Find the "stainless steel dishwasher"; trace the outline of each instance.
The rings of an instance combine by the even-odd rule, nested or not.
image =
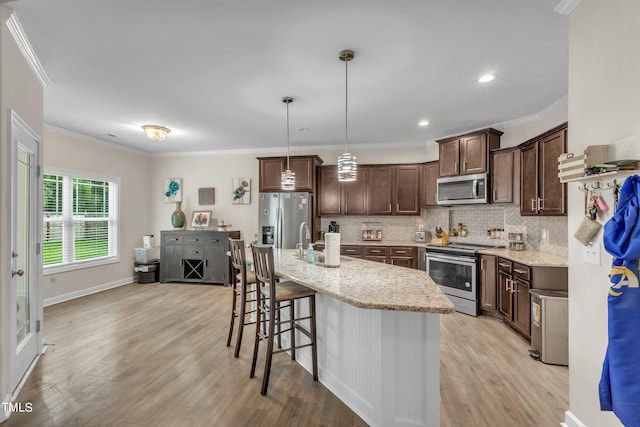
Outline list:
[[[568,293],[564,291],[537,289],[531,289],[531,342],[532,348],[530,352],[531,356],[545,363],[568,366]]]

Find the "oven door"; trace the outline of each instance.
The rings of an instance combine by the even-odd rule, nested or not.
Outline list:
[[[472,301],[477,301],[476,279],[476,260],[475,256],[470,257],[428,252],[427,250],[426,259],[426,271],[431,278],[441,289],[446,294]]]

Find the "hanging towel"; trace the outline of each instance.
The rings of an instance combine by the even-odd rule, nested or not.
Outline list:
[[[608,342],[599,389],[601,410],[612,411],[626,427],[640,427],[640,290],[638,282],[638,260],[640,256],[640,227],[638,223],[640,200],[640,176],[634,175],[626,179],[620,191],[620,198],[615,215],[605,224],[603,237],[605,249],[614,257],[610,278],[611,284],[608,297]]]

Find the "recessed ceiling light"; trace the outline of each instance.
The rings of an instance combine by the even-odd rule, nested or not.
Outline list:
[[[481,83],[489,82],[491,81],[495,78],[494,75],[489,74],[481,76],[478,80]]]
[[[422,127],[429,125],[429,121],[425,120],[422,120],[417,124]]]
[[[308,128],[298,128],[296,129],[300,132],[308,132],[311,130]]]

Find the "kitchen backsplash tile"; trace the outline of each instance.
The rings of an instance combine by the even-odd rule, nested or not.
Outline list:
[[[321,229],[326,232],[330,221],[336,221],[340,226],[341,238],[345,241],[361,241],[361,225],[365,222],[381,222],[383,231],[383,241],[400,241],[413,240],[415,231],[422,225],[426,231],[434,233],[436,227],[441,227],[445,230],[450,230],[461,223],[468,229],[468,237],[458,237],[453,240],[464,240],[470,242],[495,244],[500,243],[487,235],[487,230],[494,227],[504,229],[504,244],[508,245],[507,233],[523,233],[528,249],[564,256],[568,254],[567,217],[538,217],[520,216],[518,206],[477,205],[450,207],[437,207],[421,210],[421,216],[355,216],[321,217]]]

